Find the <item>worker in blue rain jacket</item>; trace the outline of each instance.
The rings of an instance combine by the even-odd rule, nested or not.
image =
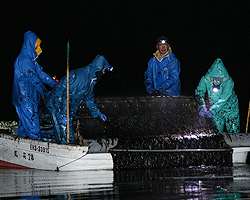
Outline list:
[[[225,126],[228,133],[240,133],[240,124],[238,103],[238,99],[235,93],[234,88],[234,82],[228,73],[221,59],[217,58],[209,69],[207,73],[201,79],[195,91],[195,93],[199,106],[199,114],[208,118],[212,118],[220,133],[223,133],[224,127]],[[206,92],[208,97],[208,101],[205,100],[205,96]]]
[[[70,113],[69,128],[70,126],[69,135],[69,143],[74,143],[72,124],[72,119],[77,118],[76,113],[79,106],[84,102],[87,106],[91,113],[94,118],[98,117],[105,122],[108,118],[99,110],[97,104],[95,103],[95,99],[93,91],[95,85],[101,78],[106,71],[112,71],[113,68],[109,65],[108,61],[101,55],[97,55],[93,61],[88,65],[84,67],[73,70],[69,72],[69,103]],[[56,135],[55,134],[57,143],[61,143],[66,144],[67,142],[67,78],[65,75],[60,81],[53,89],[49,96],[46,98],[45,103],[46,106],[50,111]]]
[[[181,86],[179,77],[181,69],[179,60],[177,59],[171,49],[169,40],[164,36],[162,36],[157,39],[156,46],[157,50],[153,55],[153,57],[149,60],[148,65],[148,67],[144,74],[144,79],[145,77],[144,83],[146,87],[146,90],[148,94],[162,94],[174,96],[180,96]]]
[[[41,41],[36,34],[31,31],[27,31],[24,35],[24,42],[22,46],[21,51],[15,61],[14,66],[14,78],[12,96],[12,103],[15,107],[19,118],[18,133],[19,136],[28,137],[34,139],[40,139],[40,126],[38,112],[38,105],[42,97],[46,97],[49,92],[45,87],[44,83],[50,86],[50,87],[54,87],[57,83],[54,79],[44,72],[42,67],[41,67],[36,60],[42,51],[41,46],[40,48]]]

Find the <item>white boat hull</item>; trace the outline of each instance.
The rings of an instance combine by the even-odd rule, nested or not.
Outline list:
[[[14,136],[7,134],[0,134],[0,166],[5,167],[38,169],[43,170],[58,170],[62,171],[83,170],[106,170],[113,169],[113,161],[110,153],[88,153],[89,146],[87,146],[58,144],[49,142],[45,142],[37,140],[27,139],[20,137]]]
[[[233,163],[247,163],[247,158],[249,153],[250,156],[250,133],[238,133],[236,134],[225,134],[224,137],[226,142],[233,150],[233,154],[232,159]]]
[[[235,147],[237,148],[233,148],[233,153],[232,157],[233,163],[245,163],[243,164],[247,163],[247,158],[250,151],[250,147]]]

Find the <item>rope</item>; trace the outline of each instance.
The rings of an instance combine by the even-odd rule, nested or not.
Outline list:
[[[86,154],[76,159],[65,164],[58,167],[56,167],[56,171],[59,171],[59,169],[74,162],[81,159],[82,158],[88,154],[88,151]]]

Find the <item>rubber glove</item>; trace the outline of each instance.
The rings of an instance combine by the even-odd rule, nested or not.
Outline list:
[[[201,106],[200,108],[199,115],[202,116],[206,115],[207,111],[206,106]]]
[[[148,90],[149,95],[150,94],[153,94],[154,92],[154,88],[153,90],[152,88]]]
[[[107,119],[106,115],[105,115],[101,113],[97,116],[100,118],[104,121],[108,120]]]
[[[163,92],[163,88],[161,87],[159,87],[158,91],[161,95]]]
[[[62,119],[62,124],[65,126],[67,126],[67,116],[65,114]]]
[[[209,109],[206,114],[207,118],[211,118],[213,115],[213,114]]]

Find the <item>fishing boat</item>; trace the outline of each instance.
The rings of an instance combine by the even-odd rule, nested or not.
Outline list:
[[[104,140],[99,141],[91,140],[83,140],[82,145],[58,144],[54,142],[50,141],[44,141],[20,137],[13,132],[6,131],[6,127],[4,133],[0,133],[0,168],[8,168],[31,169],[64,171],[83,170],[109,170],[113,169],[113,161],[111,156],[108,152],[109,148],[113,147],[117,143],[102,139]],[[12,124],[12,126],[16,124],[15,122],[1,122],[2,126],[4,124]]]

